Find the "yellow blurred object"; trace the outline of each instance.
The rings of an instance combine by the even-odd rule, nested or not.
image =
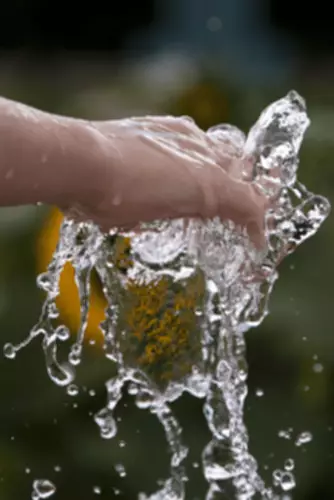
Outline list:
[[[201,360],[201,341],[199,320],[195,310],[201,308],[204,292],[204,277],[199,273],[183,283],[176,284],[169,278],[163,277],[153,283],[143,285],[129,279],[126,288],[120,288],[122,306],[120,310],[117,337],[124,360],[128,365],[142,369],[159,385],[165,385],[170,380],[178,380],[189,373],[194,363]],[[68,325],[73,332],[77,331],[80,321],[80,306],[78,293],[74,278],[74,268],[68,263],[61,274],[60,285],[60,293],[57,299],[57,305],[60,315],[60,321]],[[59,210],[53,208],[42,229],[37,245],[38,271],[40,273],[46,270],[57,244],[59,231],[63,217]],[[86,338],[93,338],[102,345],[103,337],[99,324],[103,321],[106,304],[97,275],[93,275],[91,282],[91,296]],[[130,238],[118,237],[116,241],[113,261],[116,268],[120,273],[125,273],[132,264],[130,253],[131,243]]]

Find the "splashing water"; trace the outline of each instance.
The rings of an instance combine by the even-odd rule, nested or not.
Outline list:
[[[126,384],[138,407],[149,410],[162,424],[171,452],[171,475],[159,491],[149,497],[140,493],[139,500],[181,500],[185,498],[185,476],[182,463],[188,451],[181,441],[181,429],[169,406],[185,391],[204,400],[204,413],[212,438],[202,453],[203,470],[209,485],[206,500],[217,500],[226,496],[242,500],[250,499],[257,495],[265,499],[283,498],[265,485],[258,472],[257,463],[248,450],[248,434],[243,420],[244,404],[247,393],[247,365],[245,353],[245,332],[261,323],[268,313],[268,300],[278,275],[276,269],[281,260],[306,239],[314,234],[328,215],[330,207],[326,199],[311,193],[297,180],[298,154],[303,137],[309,123],[303,99],[294,91],[265,109],[247,137],[234,127],[226,125],[207,131],[220,134],[243,151],[243,157],[253,164],[252,180],[271,201],[266,217],[267,249],[261,253],[254,249],[244,229],[218,219],[186,222],[179,220],[143,225],[141,233],[119,233],[115,230],[105,235],[92,223],[79,223],[65,219],[61,227],[58,245],[46,273],[38,276],[37,284],[47,293],[39,321],[25,341],[16,346],[7,343],[3,351],[10,358],[37,336],[41,337],[48,374],[57,385],[68,386],[68,394],[77,394],[77,388],[73,383],[76,365],[80,363],[89,306],[91,272],[97,272],[107,303],[102,327],[105,356],[118,366],[117,376],[106,383],[108,397],[106,406],[94,417],[103,438],[112,439],[118,432],[114,412]],[[73,265],[81,304],[81,323],[67,363],[59,363],[57,356],[57,344],[69,338],[69,330],[64,326],[53,326],[58,314],[56,305],[60,275],[67,261]],[[283,496],[296,485],[291,466],[273,473],[273,487],[279,487]],[[129,265],[124,269],[116,265],[119,240],[126,245]],[[153,302],[161,314],[150,317],[150,306]],[[149,317],[149,326],[143,326],[143,315]],[[138,313],[132,314],[136,304]]]

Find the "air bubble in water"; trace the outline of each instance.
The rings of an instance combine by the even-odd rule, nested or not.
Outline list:
[[[97,495],[100,495],[102,492],[101,487],[97,486],[94,486],[93,489],[93,493]]]
[[[55,485],[50,481],[46,479],[38,479],[33,482],[33,494],[34,492],[36,498],[39,499],[46,499],[50,497],[55,493],[56,489]]]
[[[264,396],[264,392],[263,389],[259,388],[257,389],[256,389],[255,393],[257,397],[261,397]]]

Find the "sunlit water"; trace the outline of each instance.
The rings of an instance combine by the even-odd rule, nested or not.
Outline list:
[[[330,206],[325,198],[312,194],[297,180],[298,156],[301,143],[309,123],[303,99],[296,92],[290,92],[286,97],[270,105],[262,114],[246,138],[240,130],[227,125],[216,128],[208,133],[220,134],[243,150],[244,156],[253,162],[253,180],[272,202],[266,216],[267,249],[262,252],[255,251],[245,231],[228,221],[223,223],[219,220],[158,222],[144,227],[141,234],[120,234],[115,231],[106,236],[93,224],[64,220],[60,232],[58,245],[46,273],[39,276],[37,283],[47,294],[38,323],[20,345],[7,344],[3,350],[9,359],[36,337],[41,338],[48,374],[56,384],[67,387],[68,394],[76,396],[78,389],[74,383],[76,367],[81,361],[89,305],[91,274],[93,270],[99,277],[107,303],[104,322],[100,325],[104,336],[104,354],[118,369],[117,376],[106,382],[108,398],[105,407],[94,417],[103,439],[115,438],[117,428],[114,411],[121,398],[124,386],[134,396],[137,406],[154,414],[163,427],[170,449],[170,477],[159,491],[149,497],[140,493],[139,498],[180,500],[186,498],[183,462],[188,452],[181,438],[181,429],[169,405],[186,391],[204,400],[204,414],[212,437],[202,453],[203,472],[208,483],[207,500],[230,498],[245,500],[253,498],[274,499],[288,498],[295,485],[293,459],[287,459],[280,470],[273,471],[273,483],[266,486],[259,473],[256,460],[249,452],[247,430],[244,423],[244,404],[247,393],[247,363],[245,353],[245,332],[261,323],[268,313],[268,301],[277,277],[277,265],[301,243],[316,232],[329,213]],[[67,363],[58,362],[57,351],[58,344],[70,337],[66,326],[55,325],[58,314],[56,304],[60,275],[66,262],[71,262],[74,268],[81,306],[81,324]],[[124,320],[129,298],[144,289],[144,301],[157,286],[165,290],[164,310],[168,312],[156,344],[148,343],[150,331],[141,337],[137,335],[140,329],[140,317],[135,317],[134,322]],[[117,237],[130,242],[127,257],[132,262],[125,272],[115,265],[115,252]],[[172,338],[182,312],[190,303],[192,308],[191,332],[183,331]],[[158,380],[150,368],[155,359],[161,360],[164,346],[168,346],[168,377],[165,372]],[[34,484],[35,498],[46,498],[54,492],[54,486],[45,480]],[[190,344],[198,346],[188,363],[182,353]],[[306,432],[296,440],[299,446],[313,438]],[[182,297],[169,309],[170,292]],[[189,300],[189,288],[195,284],[195,292]],[[130,330],[136,343],[130,344]],[[143,355],[134,355],[139,350]]]

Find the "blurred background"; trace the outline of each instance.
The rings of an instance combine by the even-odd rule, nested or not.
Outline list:
[[[292,0],[137,0],[85,3],[72,1],[44,2],[40,0],[3,2],[1,13],[0,48],[0,94],[52,112],[87,118],[108,119],[149,113],[191,115],[202,128],[227,121],[247,130],[267,104],[281,97],[292,87],[305,97],[312,122],[302,149],[299,177],[309,189],[334,200],[334,34],[329,1],[302,3]],[[140,491],[155,491],[158,480],[168,476],[168,456],[163,432],[153,417],[135,407],[131,398],[125,395],[118,410],[119,433],[112,442],[102,440],[91,415],[105,405],[104,382],[113,372],[99,345],[97,332],[93,328],[86,349],[86,358],[80,373],[80,391],[78,397],[69,396],[48,379],[40,343],[35,341],[12,362],[0,356],[0,500],[30,499],[33,479],[44,478],[53,481],[57,488],[54,498],[61,500],[108,498],[135,499]],[[297,500],[334,500],[334,310],[333,306],[334,288],[334,224],[331,216],[317,235],[301,246],[295,254],[284,262],[271,301],[271,314],[260,328],[248,333],[249,389],[245,415],[250,437],[250,448],[259,463],[261,473],[270,482],[273,470],[289,458],[295,459],[297,485],[292,497]],[[35,285],[36,274],[46,265],[57,238],[60,217],[53,211],[39,206],[0,210],[0,335],[2,343],[22,340],[36,321],[43,298]],[[202,402],[189,397],[184,397],[173,405],[184,429],[184,439],[192,450],[186,462],[189,479],[187,499],[203,499],[206,486],[197,466],[202,448],[209,438],[202,414]],[[63,287],[64,305],[61,318],[73,325],[76,313],[73,287]],[[305,431],[312,433],[312,440],[303,446],[295,447],[296,436]]]

